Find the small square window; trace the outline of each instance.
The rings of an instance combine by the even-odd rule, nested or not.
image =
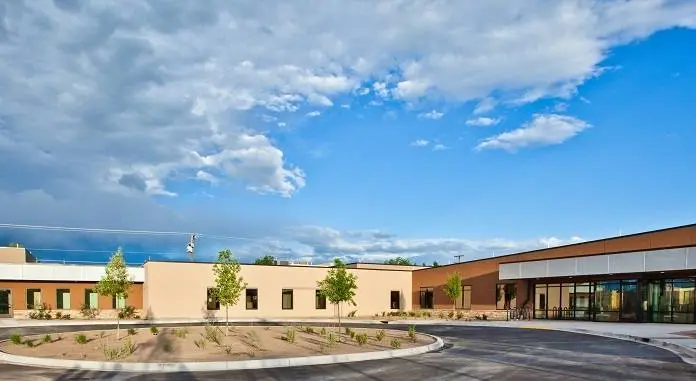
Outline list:
[[[283,289],[282,292],[282,309],[285,310],[289,310],[293,309],[293,290],[291,289]]]
[[[258,308],[258,290],[256,289],[246,289],[246,309],[249,310],[257,310]]]
[[[316,290],[315,293],[315,308],[318,310],[325,310],[326,308],[326,296],[322,294],[320,290]]]
[[[216,288],[207,288],[207,293],[206,306],[207,310],[220,310],[220,305],[218,297],[217,298]]]

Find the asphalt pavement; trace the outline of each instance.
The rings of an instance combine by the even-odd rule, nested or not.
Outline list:
[[[418,327],[419,331],[440,336],[447,346],[439,351],[411,357],[318,366],[237,371],[155,374],[110,373],[89,371],[33,368],[0,363],[0,380],[130,380],[134,381],[195,380],[246,380],[253,381],[290,380],[316,381],[337,380],[345,381],[352,380],[494,380],[498,381],[585,380],[696,380],[696,366],[686,364],[677,356],[666,350],[643,344],[601,337],[549,330],[490,327],[445,326],[423,326]],[[63,327],[32,327],[0,329],[0,338],[5,339],[14,331],[23,335],[109,328],[104,326],[67,326]],[[407,327],[389,324],[389,328],[398,329]]]

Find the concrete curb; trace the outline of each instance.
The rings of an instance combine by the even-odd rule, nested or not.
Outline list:
[[[0,329],[37,327],[99,325],[117,325],[117,320],[81,320],[27,320],[15,321],[7,323],[0,322]],[[224,319],[217,318],[205,319],[182,319],[120,320],[120,326],[135,325],[156,325],[179,324],[199,324],[208,322],[225,323]],[[230,324],[237,323],[256,323],[260,324],[269,323],[311,323],[336,324],[338,320],[329,318],[305,319],[299,318],[293,319],[273,318],[269,319],[249,318],[233,318],[229,319]],[[383,324],[378,320],[356,320],[343,320],[342,323],[351,324]]]
[[[385,359],[417,355],[440,349],[444,346],[443,340],[437,336],[421,333],[419,334],[433,338],[435,341],[431,344],[412,348],[349,354],[313,356],[256,360],[203,362],[149,363],[137,363],[73,360],[43,358],[13,355],[0,351],[0,361],[17,365],[41,367],[101,371],[108,371],[138,373],[151,373],[194,372],[257,369],[321,365]]]

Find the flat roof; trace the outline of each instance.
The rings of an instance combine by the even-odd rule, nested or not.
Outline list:
[[[562,248],[572,247],[608,241],[611,240],[628,238],[680,229],[689,228],[696,228],[696,223],[690,224],[671,227],[648,231],[624,235],[603,238],[587,241],[532,250],[490,257],[474,259],[450,264],[446,264],[435,267],[413,270],[418,271],[431,270],[437,268],[478,262],[490,260],[497,260],[501,258],[507,258],[514,261],[514,257],[529,254],[555,250]],[[520,260],[519,262],[535,261],[533,260]],[[609,253],[596,254],[596,255],[607,254],[611,254]]]

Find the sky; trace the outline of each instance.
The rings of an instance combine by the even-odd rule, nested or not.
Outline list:
[[[133,234],[0,227],[0,242],[20,242],[44,259],[102,261],[120,245],[131,263],[150,258],[184,259],[187,233],[199,233],[195,258],[210,261],[221,248],[229,248],[243,261],[264,255],[326,263],[336,256],[351,261],[380,262],[399,255],[420,263],[451,263],[458,254],[467,260],[693,223],[696,215],[694,164],[696,156],[696,2],[684,0],[452,1],[397,0],[313,1],[119,0],[84,2],[76,0],[17,0],[0,4],[0,224],[177,232],[171,235]]]

